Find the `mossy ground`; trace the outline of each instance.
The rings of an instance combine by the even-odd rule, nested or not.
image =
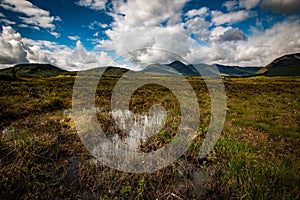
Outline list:
[[[197,93],[201,112],[201,122],[197,136],[187,152],[171,165],[156,172],[141,174],[134,174],[117,171],[106,166],[95,160],[85,148],[77,134],[71,115],[64,115],[64,110],[69,110],[72,106],[72,91],[75,78],[72,75],[48,78],[33,78],[10,80],[0,80],[0,128],[1,132],[0,153],[0,199],[7,199],[193,199],[204,197],[210,199],[300,199],[300,78],[267,78],[263,77],[255,78],[236,78],[224,79],[228,108],[225,124],[222,135],[214,149],[205,159],[199,159],[197,155],[210,121],[210,99],[204,82],[200,78],[192,77],[188,78]],[[145,112],[151,105],[160,103],[172,113],[171,117],[164,129],[157,137],[150,139],[148,144],[142,147],[145,152],[158,149],[170,140],[178,125],[178,103],[171,92],[160,86],[149,85],[142,88],[132,96],[131,109],[135,112]],[[112,130],[114,121],[106,114],[110,109],[110,95],[118,78],[106,76],[99,84],[96,99],[96,105],[102,109],[98,117],[104,130]]]

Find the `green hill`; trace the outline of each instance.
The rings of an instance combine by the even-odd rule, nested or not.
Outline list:
[[[271,76],[300,76],[300,53],[295,53],[297,54],[293,54],[285,55],[276,59],[270,63],[265,67],[257,72],[258,75]]]
[[[17,79],[23,77],[23,78],[28,77],[48,77],[62,75],[64,74],[73,75],[76,73],[74,72],[70,72],[54,66],[49,64],[20,64],[13,67],[0,70],[0,75],[1,79]]]
[[[46,77],[52,77],[62,75],[70,75],[74,76],[77,75],[77,71],[68,71],[49,64],[19,64],[15,66],[10,68],[1,69],[0,72],[0,79],[3,80],[8,80],[10,81],[19,80],[23,78],[32,78],[37,77],[35,78]],[[100,70],[105,69],[104,76],[114,76],[119,77],[123,75],[124,73],[128,71],[128,69],[121,68],[115,67],[109,67],[105,68],[99,68],[87,70],[85,70],[92,73],[94,69],[95,70]]]

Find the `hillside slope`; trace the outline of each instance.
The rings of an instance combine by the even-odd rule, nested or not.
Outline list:
[[[265,67],[256,73],[259,75],[270,76],[300,76],[300,53],[295,53],[297,54],[293,54],[285,55],[276,59],[270,63]]]
[[[22,77],[47,77],[56,76],[64,74],[67,74],[72,75],[76,73],[74,72],[70,72],[54,66],[49,64],[20,64],[13,67],[0,70],[0,75],[2,78],[7,77],[15,78]]]

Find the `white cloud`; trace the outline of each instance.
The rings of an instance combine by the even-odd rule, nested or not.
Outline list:
[[[77,5],[85,7],[96,10],[101,10],[105,9],[106,0],[78,0],[80,1],[76,2]]]
[[[280,47],[274,48],[274,41],[278,40],[285,35],[283,29],[281,33],[277,32],[272,37],[265,32],[258,30],[251,36],[247,36],[240,30],[227,25],[246,20],[255,14],[248,10],[233,11],[226,13],[215,11],[211,11],[212,23],[206,21],[205,17],[209,10],[202,8],[188,12],[184,15],[188,17],[184,23],[180,20],[176,21],[178,13],[181,13],[182,5],[173,9],[159,4],[158,0],[146,3],[141,0],[139,2],[135,1],[131,1],[125,2],[121,1],[113,2],[115,10],[111,15],[115,20],[110,29],[104,31],[109,38],[108,40],[98,40],[98,48],[110,50],[114,50],[117,55],[126,55],[127,60],[136,63],[165,63],[173,60],[177,57],[166,52],[175,52],[178,54],[177,58],[182,57],[191,62],[198,62],[217,63],[233,65],[260,66],[268,63],[270,58],[276,58],[280,49],[280,54],[295,52],[297,49],[293,43],[286,43],[290,39],[281,40],[286,42]],[[239,9],[239,6],[244,6],[247,10],[256,5],[253,1],[239,5],[237,1],[233,1],[232,5],[226,4],[228,9]],[[190,38],[191,33],[201,41],[206,42],[205,46],[198,44]],[[290,21],[286,24],[294,24],[298,29],[300,25]],[[275,40],[271,43],[259,41],[264,40],[269,41],[270,38]],[[298,32],[293,28],[291,34],[295,35]],[[276,30],[274,25],[270,30]],[[161,23],[168,24],[162,27]],[[162,16],[157,13],[164,13]],[[133,51],[140,48],[140,51]]]
[[[118,24],[119,25],[124,24],[122,25],[137,26],[160,26],[164,22],[168,22],[169,25],[176,24],[181,21],[181,13],[182,8],[187,1],[188,0],[179,0],[175,1],[171,0],[163,0],[165,1],[157,0],[151,0],[153,1],[145,0],[133,0],[125,2],[122,0],[118,0],[111,2],[113,3],[114,13],[117,13],[112,15]]]
[[[240,0],[239,3],[240,8],[245,8],[249,10],[255,7],[259,4],[261,0]]]
[[[194,17],[195,16],[206,17],[208,15],[209,9],[206,7],[201,7],[201,8],[197,10],[198,9],[189,10],[185,15],[189,17],[190,18]]]
[[[101,22],[94,20],[96,21],[92,21],[88,26],[89,29],[94,30],[101,28],[100,27],[104,29],[108,28],[108,24],[102,24]]]
[[[300,1],[298,0],[262,0],[261,2],[261,6],[266,9],[269,9],[276,13],[291,14],[299,14],[300,6]]]
[[[56,38],[60,37],[60,34],[56,32],[53,31],[49,32],[49,33]]]
[[[241,10],[239,11],[227,13],[223,13],[219,11],[212,11],[212,21],[217,25],[227,24],[231,24],[237,22],[243,21],[247,19],[251,16],[249,11]]]
[[[143,27],[124,29],[107,30],[106,33],[109,36],[110,40],[100,41],[100,48],[105,48],[115,50],[117,55],[127,55],[128,60],[134,60],[135,62],[148,63],[167,62],[174,58],[174,56],[168,57],[162,54],[169,54],[166,52],[174,52],[181,56],[186,55],[189,50],[190,45],[194,43],[189,37],[184,34],[183,26],[177,25],[178,26],[158,27],[150,27],[152,28]],[[131,54],[131,52],[138,49],[142,49],[135,54]],[[150,50],[151,48],[156,49],[160,49],[163,51],[154,51]]]
[[[25,0],[3,0],[0,5],[3,8],[7,10],[24,14],[26,16],[19,17],[22,21],[23,23],[29,25],[27,26],[31,26],[48,29],[52,31],[56,28],[55,24],[53,23],[56,21],[60,21],[62,20],[58,17],[50,16],[50,13],[47,11],[37,7],[30,2]]]
[[[227,11],[232,11],[237,9],[238,7],[238,1],[236,0],[230,0],[232,1],[227,1],[222,4],[223,7],[226,7]]]
[[[213,28],[210,33],[210,41],[215,41],[219,39],[221,35],[222,35],[227,31],[231,29],[232,29],[232,27],[228,27],[218,26],[214,28]]]
[[[17,23],[14,22],[4,18],[3,20],[1,17],[0,22],[5,24],[6,25],[12,25]]]
[[[257,30],[252,36],[249,36],[247,41],[242,40],[219,42],[217,40],[212,42],[206,46],[199,46],[196,48],[191,49],[186,58],[193,63],[198,63],[202,62],[207,63],[217,63],[230,65],[253,66],[264,66],[276,58],[286,54],[295,53],[300,51],[300,41],[299,37],[300,29],[300,20],[291,21],[287,20],[281,23],[278,23],[269,29],[262,31]],[[215,31],[221,33],[226,31],[219,29],[221,30]]]
[[[78,36],[68,36],[69,39],[75,41],[80,40],[80,37]]]
[[[109,38],[108,40],[98,40],[98,48],[102,49],[115,50],[117,57],[126,54],[126,59],[136,63],[146,63],[165,62],[173,60],[175,57],[166,51],[176,52],[181,55],[185,55],[189,50],[188,46],[190,43],[189,39],[186,35],[182,35],[185,33],[184,25],[181,18],[182,14],[182,8],[187,0],[177,0],[179,1],[167,0],[163,1],[157,0],[147,1],[149,0],[134,0],[125,2],[121,0],[112,1],[113,9],[111,15],[114,19],[114,21],[111,25],[111,29],[104,31]],[[137,49],[141,51],[133,51]],[[157,49],[163,49],[160,51]]]
[[[208,41],[209,39],[209,33],[210,35],[208,28],[210,25],[210,23],[206,21],[202,18],[201,17],[198,17],[190,19],[189,20],[185,22],[185,27],[186,25],[188,35],[193,34],[197,36],[197,40],[198,39],[201,41]]]
[[[35,26],[47,29],[53,30],[55,29],[55,25],[53,24],[54,18],[55,17],[42,16],[44,17],[38,17],[34,16],[36,17],[19,17],[22,21],[22,22],[26,24]]]
[[[98,37],[99,36],[99,32],[95,32],[93,35],[93,37]]]
[[[87,51],[80,41],[76,41],[76,47],[72,49],[68,47],[61,48],[54,51],[55,56],[54,54],[53,56],[55,60],[55,65],[56,65],[69,70],[78,70],[107,66],[112,65],[113,61],[113,59],[105,52]]]
[[[107,24],[101,24],[100,26],[105,29],[109,27],[109,25]]]
[[[252,28],[251,35],[245,35],[240,29],[234,28],[233,24],[247,19],[254,15],[249,9],[256,5],[253,1],[228,1],[223,4],[230,13],[225,13],[218,11],[209,11],[206,7],[190,11],[185,14],[183,23],[182,18],[182,9],[186,0],[173,1],[169,0],[163,1],[155,0],[151,1],[141,0],[124,1],[120,0],[112,1],[113,9],[110,14],[114,19],[108,30],[106,25],[95,21],[90,24],[95,33],[93,37],[98,37],[101,32],[96,28],[106,28],[105,33],[109,39],[104,40],[98,39],[91,39],[97,46],[94,51],[88,51],[80,41],[78,36],[67,36],[71,40],[77,41],[76,46],[72,48],[49,41],[36,41],[24,38],[10,27],[4,27],[0,39],[0,47],[4,52],[0,57],[0,66],[12,65],[23,62],[49,63],[70,70],[74,70],[111,65],[115,63],[107,52],[112,51],[117,56],[125,55],[127,61],[139,64],[164,63],[170,62],[181,57],[192,63],[216,63],[232,65],[259,66],[265,65],[277,57],[285,54],[300,52],[300,22],[294,18],[290,18],[266,30]],[[23,20],[27,22],[20,25],[38,29],[44,28],[41,24],[55,24],[46,20],[39,23]],[[83,1],[87,7],[92,8],[95,1]],[[198,44],[189,37],[192,33],[198,40],[205,43]],[[55,36],[56,32],[50,26],[46,29]],[[207,21],[210,17],[205,17],[211,12],[211,21]],[[27,18],[32,18],[26,14]]]
[[[12,28],[8,26],[9,27],[4,27],[0,36],[0,47],[3,51],[0,57],[0,68],[9,67],[19,63],[49,63],[67,70],[79,70],[105,66],[112,65],[114,60],[109,56],[107,52],[99,51],[89,51],[84,47],[80,41],[76,41],[76,45],[73,49],[64,45],[59,45],[54,42],[39,40],[33,40],[26,38],[24,38]]]
[[[40,28],[39,27],[26,24],[19,24],[18,26],[22,28],[28,28],[40,31]]]

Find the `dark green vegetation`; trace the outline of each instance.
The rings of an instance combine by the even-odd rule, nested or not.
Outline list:
[[[96,161],[85,148],[77,135],[72,118],[72,113],[63,112],[71,108],[72,89],[75,77],[68,75],[27,77],[18,72],[8,78],[0,80],[0,128],[1,132],[0,153],[0,199],[169,199],[198,199],[202,197],[210,199],[300,199],[300,82],[300,78],[278,77],[271,78],[265,77],[224,79],[228,103],[228,108],[226,120],[222,135],[213,151],[205,159],[199,159],[197,155],[210,121],[210,99],[204,81],[197,77],[188,77],[189,81],[196,91],[201,109],[201,123],[198,133],[188,151],[173,164],[156,172],[141,174],[133,174],[116,171]],[[161,103],[171,114],[163,130],[140,149],[146,152],[158,149],[171,139],[178,124],[178,103],[169,90],[157,85],[145,85],[132,96],[131,107],[134,112],[142,112],[154,104]],[[96,105],[101,108],[97,114],[103,130],[115,131],[112,118],[107,114],[110,109],[110,96],[119,75],[126,72],[120,69],[111,76],[111,67],[99,84],[96,99]]]
[[[10,80],[18,80],[18,77],[26,78],[26,77],[30,78],[37,77],[48,77],[62,75],[75,75],[78,73],[74,72],[70,72],[59,68],[49,64],[20,64],[10,68],[8,68],[0,70],[0,76],[3,81],[3,79]]]
[[[300,53],[296,53],[296,54],[285,55],[281,57],[276,59],[258,72],[260,74],[266,76],[300,76]]]

